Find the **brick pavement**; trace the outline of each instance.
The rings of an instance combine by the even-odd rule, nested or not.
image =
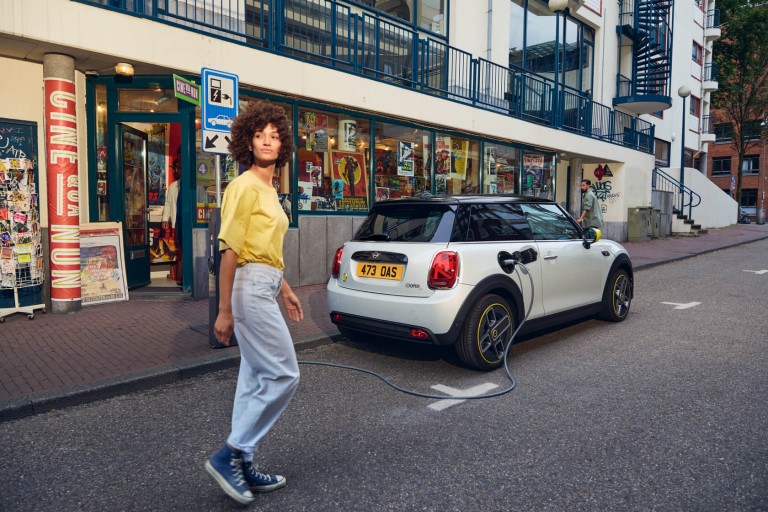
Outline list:
[[[0,421],[12,419],[190,377],[208,371],[236,365],[239,359],[238,348],[213,349],[207,344],[208,301],[176,300],[133,300],[86,307],[76,313],[52,315],[36,314],[32,321],[20,314],[9,316],[0,327]],[[768,237],[768,225],[750,224],[712,230],[701,237],[670,237],[639,243],[624,243],[636,268],[642,268]],[[293,288],[304,306],[305,320],[300,323],[287,321],[297,349],[327,341],[339,333],[329,320],[324,284]]]

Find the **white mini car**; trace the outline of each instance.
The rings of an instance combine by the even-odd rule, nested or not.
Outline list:
[[[461,362],[474,369],[489,370],[500,367],[505,346],[530,307],[530,312],[522,331],[531,332],[569,320],[596,315],[615,323],[627,318],[633,294],[633,270],[629,255],[619,243],[600,239],[599,229],[582,229],[567,212],[555,202],[527,196],[426,196],[377,202],[353,239],[337,250],[327,291],[331,319],[348,339],[386,338],[455,346]]]

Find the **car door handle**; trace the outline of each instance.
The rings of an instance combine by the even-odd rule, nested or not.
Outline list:
[[[558,256],[556,255],[552,255],[548,256],[544,256],[543,259],[546,260],[554,260],[558,258]]]

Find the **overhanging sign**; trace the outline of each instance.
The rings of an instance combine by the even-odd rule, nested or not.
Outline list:
[[[200,105],[200,87],[193,82],[174,74],[173,74],[175,97],[191,103],[195,105]]]

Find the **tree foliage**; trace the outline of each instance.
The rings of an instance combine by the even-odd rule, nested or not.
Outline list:
[[[714,43],[713,58],[717,66],[718,90],[712,95],[714,108],[725,114],[726,118],[717,120],[730,122],[733,130],[732,148],[738,155],[738,178],[736,190],[736,200],[740,203],[741,199],[742,167],[745,154],[759,146],[762,138],[768,134],[765,121],[768,116],[768,10],[765,5],[756,7],[751,0],[718,0],[717,7],[720,11],[722,38]]]

